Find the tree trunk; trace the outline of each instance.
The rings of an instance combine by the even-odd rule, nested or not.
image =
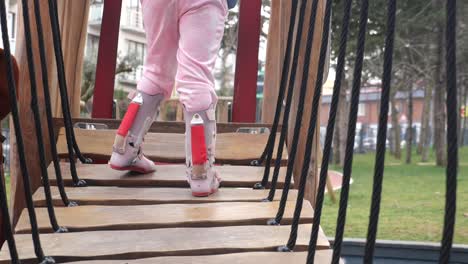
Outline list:
[[[354,69],[353,67],[349,67],[346,74],[347,78],[343,78],[342,84],[342,88],[340,91],[339,97],[340,97],[339,101],[336,126],[338,130],[337,139],[339,142],[339,147],[336,148],[339,153],[339,158],[337,164],[343,168],[346,149],[346,147],[349,118],[348,113],[349,115],[349,103],[347,99],[347,95],[348,87],[351,87],[352,83],[352,78]]]
[[[445,151],[446,139],[445,125],[446,121],[446,113],[445,108],[444,77],[442,72],[443,68],[444,52],[444,30],[443,24],[439,21],[437,28],[437,48],[435,69],[434,76],[434,106],[433,110],[434,118],[434,145],[436,157],[436,164],[439,166],[444,166],[446,163],[446,155]]]
[[[342,86],[339,95],[340,99],[339,100],[338,108],[335,122],[336,126],[335,125],[334,148],[334,163],[338,165],[343,166],[345,147],[346,142],[347,124],[347,119],[346,114],[348,105],[346,96],[348,88],[348,82],[345,77],[345,73],[343,73],[344,77],[343,75],[341,86]]]
[[[407,164],[411,164],[412,156],[413,134],[413,93],[412,89],[410,89],[408,99],[408,124],[406,142],[406,162]]]
[[[396,159],[401,159],[401,143],[400,126],[398,120],[399,111],[398,110],[396,106],[395,96],[396,92],[394,92],[394,93],[391,100],[391,118],[392,122],[393,142],[393,151],[394,149],[393,155],[394,155]]]
[[[433,91],[433,83],[429,82],[425,88],[424,98],[424,102],[421,121],[422,120],[421,128],[420,141],[418,151],[421,155],[421,162],[427,162],[428,158],[430,142],[430,114],[433,110],[431,106]]]
[[[460,119],[463,119],[460,134],[460,146],[463,146],[465,141],[465,130],[467,126],[467,120],[466,115],[467,117],[466,111],[467,111],[466,107],[466,103],[468,94],[468,86],[464,81],[463,89],[464,87],[464,93],[462,99],[461,105],[465,107],[465,115]]]
[[[464,88],[462,84],[461,78],[458,73],[457,76],[457,99],[458,97],[457,104],[457,110],[459,115],[462,105],[463,105],[462,100],[463,96]],[[458,146],[461,146],[461,137],[462,119],[460,115],[460,118],[457,119],[457,127],[458,135],[459,135],[457,139],[458,139]],[[463,70],[460,66],[460,72],[463,72]]]
[[[220,95],[222,96],[226,96],[227,94],[226,95],[228,80],[228,76],[229,72],[228,71],[229,67],[227,65],[228,62],[227,61],[229,54],[227,51],[223,51],[221,57],[221,63],[222,67],[220,75],[221,79],[220,86]]]

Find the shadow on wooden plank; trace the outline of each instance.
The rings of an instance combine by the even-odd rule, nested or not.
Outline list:
[[[77,164],[77,171],[80,178],[87,181],[88,185],[99,186],[143,187],[189,187],[186,178],[186,170],[185,165],[164,165],[158,166],[157,172],[143,175],[128,172],[116,171],[111,169],[106,165]],[[251,188],[262,179],[264,167],[238,166],[218,166],[217,169],[223,181],[221,184],[222,187],[236,187]],[[62,172],[65,182],[68,186],[72,185],[71,176],[68,163],[61,163]],[[282,188],[285,180],[286,168],[281,168],[277,187]],[[52,184],[56,185],[55,176],[55,172],[52,164],[48,170]]]
[[[170,203],[175,204],[209,203],[222,202],[257,202],[261,201],[268,196],[269,190],[254,190],[251,188],[222,188],[216,193],[207,197],[193,197],[188,188],[136,188],[104,187],[95,187],[77,188],[67,187],[66,192],[69,198],[80,205],[139,205],[166,204]],[[41,186],[35,193],[33,197],[34,201],[36,207],[45,207],[46,205],[44,190]],[[51,187],[51,193],[54,206],[64,206],[57,187]],[[297,196],[297,190],[290,190],[287,198],[291,201],[296,200]],[[276,201],[280,200],[283,191],[278,189],[274,199]]]

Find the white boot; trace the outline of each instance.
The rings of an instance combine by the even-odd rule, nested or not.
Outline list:
[[[187,176],[192,192],[192,195],[196,197],[205,197],[217,192],[221,181],[214,167],[215,157],[216,127],[215,111],[213,106],[208,110],[197,112],[188,112],[184,110],[185,121],[186,125],[186,154]]]
[[[124,117],[117,133],[113,148],[113,152],[109,164],[112,169],[130,171],[141,173],[150,173],[156,170],[155,164],[144,156],[141,145],[144,140],[144,137],[157,117],[158,109],[160,104],[164,98],[163,94],[149,95],[143,92],[137,92],[136,94],[130,96],[132,100]]]

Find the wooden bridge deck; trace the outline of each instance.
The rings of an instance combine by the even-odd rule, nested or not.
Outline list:
[[[217,135],[216,148],[216,160],[218,163],[235,165],[249,165],[252,160],[260,157],[268,139],[268,134],[227,133],[221,133]],[[158,162],[164,162],[185,163],[185,147],[184,134],[170,133],[149,133],[145,138],[144,153],[151,159]],[[95,130],[75,129],[75,133],[77,141],[83,154],[91,158],[109,160],[116,130]],[[57,144],[59,155],[65,159],[67,156],[67,147],[65,133],[65,128],[60,129]],[[284,152],[283,163],[287,160],[287,152]],[[275,149],[273,160],[277,157]],[[276,145],[278,145],[279,137],[278,135]]]
[[[34,195],[34,199],[43,248],[46,255],[54,257],[58,263],[155,263],[248,263],[305,263],[307,249],[309,242],[313,217],[313,210],[309,202],[305,201],[298,234],[297,246],[294,253],[276,253],[276,248],[287,243],[297,192],[291,189],[282,226],[267,226],[266,221],[276,215],[281,190],[278,190],[274,202],[267,203],[260,201],[268,195],[268,190],[253,190],[251,186],[262,178],[262,168],[255,167],[223,165],[218,167],[224,180],[222,187],[214,196],[203,198],[193,198],[186,184],[183,165],[160,165],[156,173],[140,175],[114,171],[103,165],[78,165],[78,175],[89,183],[89,187],[79,188],[67,187],[67,193],[70,199],[79,203],[79,207],[65,207],[61,205],[57,187],[52,188],[53,197],[57,218],[60,225],[68,228],[70,232],[62,234],[51,233],[42,187]],[[36,263],[27,212],[23,211],[15,230],[17,246],[22,263]],[[328,241],[321,230],[318,243],[317,263],[329,263],[331,258]],[[0,253],[0,264],[9,263],[8,247],[4,245]],[[67,184],[72,183],[67,163],[62,163],[62,171]],[[49,169],[52,184],[56,184],[53,165]],[[281,171],[280,186],[284,183],[284,171]]]

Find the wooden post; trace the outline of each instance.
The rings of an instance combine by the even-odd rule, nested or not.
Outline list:
[[[84,51],[89,0],[68,0],[59,2],[58,9],[62,34],[64,56],[70,99],[71,108],[76,116],[79,110],[79,101],[82,60]],[[25,146],[26,159],[30,173],[32,190],[35,191],[41,184],[40,168],[37,159],[38,151],[32,112],[30,108],[31,99],[29,73],[28,73],[22,9],[20,0],[18,3],[18,28],[16,52],[18,63],[20,67],[18,99],[21,125]],[[11,124],[11,149],[11,184],[12,222],[15,226],[21,212],[25,206],[23,183],[18,158],[17,147],[15,137],[15,132]],[[46,50],[46,57],[49,73],[49,77],[53,108],[58,109],[59,104],[55,58],[52,47],[53,45],[47,1],[40,1],[40,7],[44,32],[45,46],[51,48]],[[29,6],[29,12],[31,19],[32,39],[34,59],[36,67],[36,78],[38,90],[38,96],[47,160],[51,160],[49,141],[46,123],[43,89],[41,79],[40,62],[37,39],[36,25],[32,2]]]
[[[272,0],[272,13],[270,23],[269,41],[268,43],[265,78],[264,99],[262,118],[262,122],[272,122],[276,105],[276,101],[280,82],[288,31],[292,1],[282,0]],[[300,182],[300,174],[304,161],[304,157],[308,125],[312,105],[311,104],[314,93],[315,84],[318,67],[319,53],[320,48],[325,4],[325,0],[320,0],[316,19],[312,58],[309,72],[308,89],[305,100],[304,111],[295,165],[294,166],[294,176],[296,184]],[[307,35],[312,3],[314,1],[309,1],[307,6],[305,24],[302,38],[303,42],[300,53],[291,111],[289,118],[290,123],[288,133],[288,146],[292,146],[291,145],[299,98],[299,93],[302,77]],[[316,190],[318,182],[318,171],[319,137],[320,125],[318,122],[314,142],[312,155],[306,189],[306,193],[305,197],[314,205],[315,204]]]
[[[294,175],[295,181],[298,185],[300,181],[300,175],[304,161],[305,145],[306,145],[308,125],[310,117],[315,86],[318,68],[319,52],[321,44],[321,37],[322,33],[325,4],[325,0],[320,0],[318,6],[318,12],[316,17],[314,38],[310,68],[309,73],[308,86],[305,100],[304,111],[297,152],[296,161],[294,165]],[[288,130],[288,146],[291,145],[299,98],[299,92],[301,84],[305,53],[309,21],[313,1],[309,1],[307,6],[305,24],[303,35],[303,42],[300,53],[294,93],[289,121],[290,123]],[[305,198],[310,201],[313,206],[315,204],[316,190],[318,183],[318,157],[319,147],[320,119],[318,119],[314,139],[312,154],[309,169],[309,173],[307,181]]]
[[[267,45],[267,58],[265,68],[265,77],[263,93],[262,118],[262,123],[272,123],[274,118],[278,93],[280,84],[284,58],[287,41],[289,26],[291,7],[291,0],[272,0],[271,5],[272,11],[271,15]]]

